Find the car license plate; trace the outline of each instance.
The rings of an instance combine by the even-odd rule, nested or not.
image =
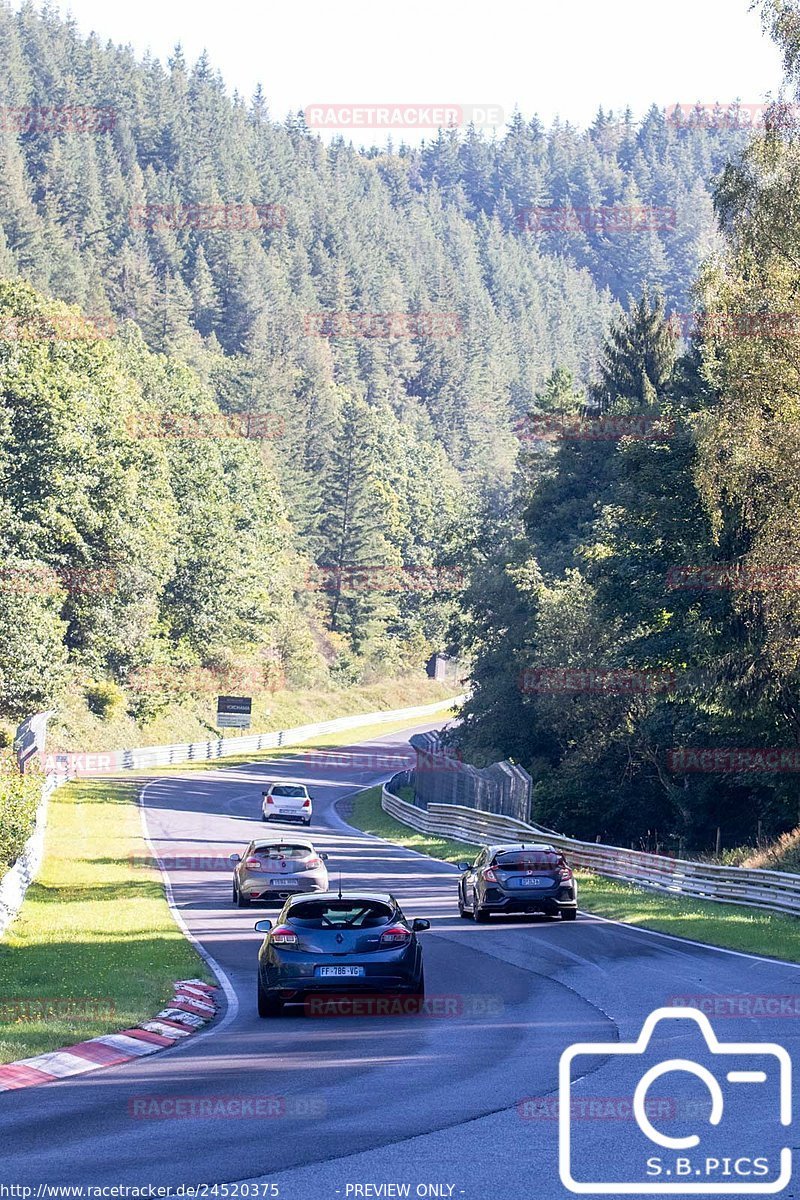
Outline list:
[[[542,887],[550,885],[552,881],[548,879],[544,879],[535,877],[524,877],[518,880],[518,886],[525,887]]]
[[[270,879],[270,885],[286,888],[297,887],[298,881],[290,877],[284,877],[280,878],[274,878]]]
[[[317,968],[317,975],[325,977],[359,977],[364,976],[365,970],[363,966],[322,966]]]

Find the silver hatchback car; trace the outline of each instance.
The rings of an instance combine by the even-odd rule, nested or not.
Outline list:
[[[233,903],[239,907],[246,907],[254,900],[282,900],[292,895],[307,892],[325,892],[328,887],[328,874],[325,865],[327,854],[318,853],[310,839],[290,836],[257,839],[251,842],[242,855],[232,854],[229,860],[234,864],[233,885]]]

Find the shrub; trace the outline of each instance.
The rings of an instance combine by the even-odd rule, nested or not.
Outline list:
[[[4,874],[14,863],[32,829],[36,809],[40,800],[43,780],[40,772],[29,767],[24,776],[20,775],[14,753],[3,749],[0,753],[0,877]]]
[[[101,681],[88,684],[84,693],[86,701],[90,711],[104,720],[111,718],[125,705],[125,695],[121,688],[112,682]]]

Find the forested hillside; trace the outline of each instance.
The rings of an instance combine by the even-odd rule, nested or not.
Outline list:
[[[610,323],[644,286],[662,289],[669,311],[689,312],[696,271],[719,241],[712,205],[712,181],[749,138],[736,120],[672,119],[654,108],[642,122],[601,111],[588,131],[516,117],[494,142],[471,130],[444,132],[428,145],[361,151],[339,141],[327,148],[298,118],[271,120],[265,96],[232,97],[207,57],[189,66],[178,49],[168,65],[80,36],[70,23],[26,5],[17,13],[0,6],[0,476],[3,482],[0,540],[0,716],[16,718],[53,701],[77,680],[93,688],[98,712],[122,684],[132,712],[145,718],[171,690],[141,682],[207,668],[270,688],[282,681],[338,683],[420,667],[431,651],[469,646],[460,605],[466,567],[504,545],[523,414],[581,412],[601,375],[600,354]],[[593,500],[559,508],[531,498],[532,536],[542,539],[548,525],[594,520]],[[564,528],[536,550],[567,565]],[[597,495],[605,468],[599,460],[582,466]],[[616,218],[643,210],[662,215],[640,226]]]
[[[759,135],[725,168],[714,194],[724,241],[723,253],[706,263],[698,281],[698,305],[706,314],[689,348],[680,342],[657,294],[645,292],[612,327],[601,357],[593,395],[602,410],[589,421],[566,422],[562,437],[530,439],[520,461],[515,514],[494,545],[477,549],[464,641],[476,655],[475,690],[459,740],[471,756],[489,761],[507,753],[529,766],[536,778],[536,811],[541,820],[589,839],[626,840],[653,847],[722,849],[780,834],[799,823],[797,773],[800,768],[800,441],[800,391],[797,295],[800,288],[800,218],[792,199],[800,187],[800,135],[795,106],[775,105]],[[797,86],[800,28],[782,0],[764,5],[766,24],[784,50],[792,86]],[[561,378],[559,409],[570,412],[570,381]]]

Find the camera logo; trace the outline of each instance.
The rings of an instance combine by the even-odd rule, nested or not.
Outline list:
[[[792,1181],[792,1149],[776,1144],[776,1124],[791,1125],[791,1059],[785,1048],[773,1043],[719,1042],[707,1016],[695,1008],[656,1009],[645,1021],[637,1041],[628,1043],[576,1043],[562,1053],[559,1070],[559,1168],[562,1184],[575,1194],[638,1194],[751,1195],[779,1193]],[[604,1077],[613,1069],[615,1095],[631,1094],[634,1123],[631,1137],[617,1142],[613,1154],[597,1155],[597,1143],[586,1132],[587,1122],[571,1123],[574,1111],[573,1078],[585,1081],[595,1073]],[[651,1088],[668,1084],[671,1109],[654,1107]],[[677,1126],[665,1132],[653,1114],[664,1110],[676,1113]],[[672,1057],[677,1041],[690,1041],[693,1057]],[[659,1054],[659,1045],[669,1047],[670,1054]],[[598,1072],[598,1057],[608,1062]]]

